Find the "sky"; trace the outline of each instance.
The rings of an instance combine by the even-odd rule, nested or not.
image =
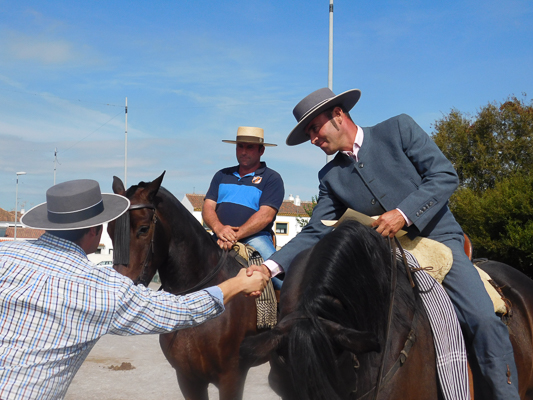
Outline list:
[[[317,173],[327,160],[323,152],[309,143],[289,148],[284,141],[296,123],[291,110],[306,95],[328,84],[329,0],[137,1],[0,1],[0,208],[13,211],[18,197],[18,207],[27,209],[46,201],[45,191],[55,183],[84,178],[98,180],[103,192],[112,192],[112,178],[116,175],[129,186],[154,179],[166,170],[163,185],[180,200],[188,193],[205,193],[216,170],[236,164],[234,145],[222,143],[223,139],[234,140],[238,126],[263,127],[266,141],[279,146],[266,148],[263,160],[284,177],[286,199],[291,194],[307,201],[318,192]],[[533,1],[453,0],[444,2],[426,1],[375,1],[334,0],[333,90],[336,94],[358,87],[363,95],[350,114],[359,126],[371,126],[400,113],[410,114],[429,135],[435,123],[453,109],[472,115],[490,102],[504,102],[510,95],[530,101],[533,90]],[[127,174],[125,178],[125,99],[128,103]],[[16,196],[16,172],[27,172],[20,176]]]

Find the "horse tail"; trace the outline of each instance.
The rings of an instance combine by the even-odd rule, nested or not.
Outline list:
[[[294,388],[299,388],[295,394],[297,399],[336,400],[340,398],[335,389],[340,383],[340,377],[335,362],[335,354],[329,337],[319,322],[317,318],[303,318],[294,324],[288,336],[288,352],[289,360],[299,360],[289,364],[290,372]]]

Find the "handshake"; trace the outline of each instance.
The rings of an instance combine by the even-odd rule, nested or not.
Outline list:
[[[238,294],[242,292],[245,296],[252,297],[259,297],[270,279],[270,271],[263,265],[259,266],[253,265],[246,269],[242,268],[236,276],[225,281],[217,286],[222,290],[224,297],[224,304],[225,304]]]

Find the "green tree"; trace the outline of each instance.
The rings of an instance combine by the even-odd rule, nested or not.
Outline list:
[[[532,276],[533,254],[533,166],[533,153],[531,149],[533,138],[533,102],[528,103],[515,97],[511,97],[501,104],[490,103],[481,109],[473,119],[455,109],[435,123],[434,140],[459,173],[460,187],[450,199],[450,207],[456,218],[473,242],[475,257],[486,257],[510,264]]]
[[[312,196],[311,201],[311,203],[303,204],[302,207],[308,216],[311,217],[313,213],[313,211],[317,203],[318,197],[319,196]],[[296,216],[296,220],[297,222],[302,228],[308,224],[309,220],[303,217]]]

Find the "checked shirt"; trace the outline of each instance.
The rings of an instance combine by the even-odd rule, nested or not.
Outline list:
[[[156,292],[141,286],[135,286],[129,278],[125,278],[110,267],[95,267],[80,247],[73,243],[46,233],[35,241],[8,242],[0,245],[0,399],[59,399],[64,397],[72,379],[96,342],[103,334],[129,335],[162,333],[199,324],[220,314],[223,310],[222,293],[217,286],[184,296],[176,296],[163,292]]]

